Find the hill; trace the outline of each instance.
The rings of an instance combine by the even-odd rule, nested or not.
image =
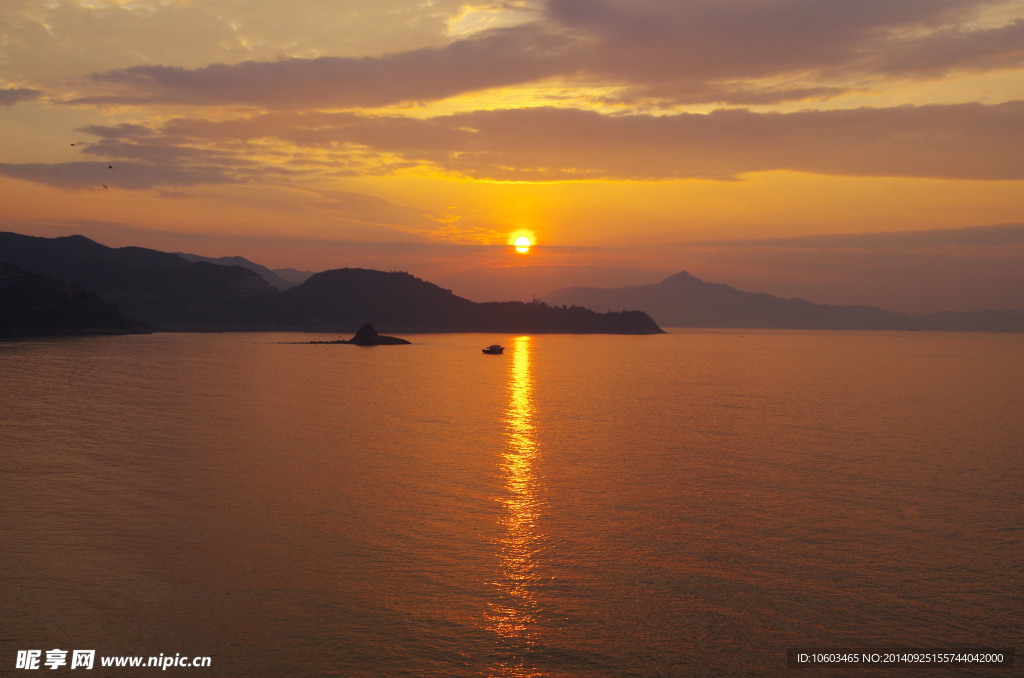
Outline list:
[[[577,304],[600,311],[621,308],[639,309],[649,313],[661,326],[674,327],[911,330],[975,331],[1024,331],[1024,311],[952,312],[923,315],[901,314],[870,306],[839,306],[815,304],[799,298],[784,299],[767,294],[741,291],[727,285],[705,282],[685,272],[680,272],[656,284],[615,288],[577,287],[565,288],[545,296],[544,301],[554,304]]]
[[[177,255],[139,247],[110,248],[79,235],[55,238],[35,237],[0,231],[0,257],[27,270],[84,287],[117,306],[125,315],[142,320],[156,327],[183,329],[221,329],[259,323],[266,303],[277,291],[256,273],[239,266],[223,266],[200,261],[190,262]]]
[[[648,334],[662,332],[651,318],[640,312],[599,313],[580,307],[558,308],[539,303],[509,302],[478,303],[456,296],[452,292],[403,272],[386,272],[364,269],[348,268],[327,271],[314,275],[302,284],[281,294],[279,317],[285,326],[342,330],[365,322],[396,331],[413,332],[445,331],[603,333]]]
[[[0,261],[0,337],[54,336],[100,334],[119,334],[145,332],[149,329],[142,324],[127,318],[113,306],[81,287],[30,272],[12,264]]]
[[[214,258],[179,252],[175,254],[190,262],[196,262],[200,261],[227,266],[240,266],[256,273],[278,290],[284,290],[292,288],[309,278],[313,273],[306,271],[299,271],[295,269],[284,269],[274,270],[239,256],[233,256]]]
[[[558,308],[533,302],[475,303],[407,273],[348,268],[322,272],[287,290],[279,291],[247,266],[224,265],[201,259],[189,262],[184,256],[136,247],[109,248],[84,237],[43,238],[0,232],[0,253],[22,268],[93,290],[128,315],[151,324],[156,329],[182,331],[238,330],[281,330],[353,332],[367,322],[388,330],[408,332],[455,331],[603,333],[661,333],[651,318],[641,312],[599,313],[583,308]]]

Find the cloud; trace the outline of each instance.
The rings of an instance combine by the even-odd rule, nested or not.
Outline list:
[[[240,181],[248,182],[260,176],[276,182],[322,176],[362,176],[387,174],[419,164],[401,158],[342,144],[341,148],[332,148],[339,142],[323,138],[317,129],[319,119],[337,120],[342,118],[321,114],[300,114],[303,123],[297,124],[294,114],[275,114],[249,119],[233,119],[215,122],[196,119],[178,119],[161,126],[148,126],[133,124],[87,126],[78,130],[99,137],[98,141],[83,145],[82,153],[109,159],[126,159],[166,166],[214,164],[233,169]]]
[[[616,0],[550,0],[547,11],[559,23],[594,36],[601,48],[590,55],[599,69],[628,74],[630,80],[675,78],[679,73],[704,78],[752,78],[783,72],[820,69],[822,65],[846,63],[866,45],[876,49],[916,38],[902,38],[893,31],[960,20],[985,3],[970,0],[784,0],[766,3],[761,0],[692,0],[682,3],[671,0],[644,0],[627,2]]]
[[[110,188],[145,189],[161,186],[184,186],[204,184],[240,183],[240,179],[228,168],[208,165],[198,166],[177,165],[165,166],[134,162],[118,162],[113,169],[105,162],[76,161],[61,163],[35,163],[13,164],[0,163],[0,175],[73,190]]]
[[[540,108],[476,111],[426,118],[317,112],[282,112],[216,121],[182,117],[160,125],[93,125],[79,130],[99,138],[81,147],[81,153],[117,163],[125,172],[96,178],[92,163],[0,166],[3,174],[74,188],[109,179],[129,188],[170,187],[209,183],[283,182],[301,185],[332,177],[352,175],[384,175],[419,166],[472,178],[511,181],[556,181],[590,179],[653,180],[695,178],[732,181],[751,173],[783,170],[838,176],[875,176],[983,180],[1024,180],[1024,100],[993,105],[965,104],[772,113],[722,109],[706,115],[608,115],[578,109]]]
[[[933,78],[942,76],[953,70],[970,71],[990,71],[1021,66],[1024,61],[1024,20],[1019,19],[995,28],[969,30],[956,26],[936,30],[918,38],[893,41],[851,60],[847,68],[865,73],[902,77]]]
[[[303,182],[346,175],[384,175],[420,165],[472,178],[514,181],[554,181],[588,179],[653,180],[696,178],[731,181],[750,173],[780,170],[844,176],[881,176],[981,180],[1024,180],[1024,100],[993,105],[965,104],[760,114],[747,110],[719,110],[706,115],[608,115],[576,109],[542,108],[478,111],[426,118],[315,112],[282,112],[217,121],[181,118],[159,125],[93,125],[79,130],[99,138],[82,146],[81,153],[117,162],[123,173],[95,175],[93,162],[51,165],[1,165],[1,173],[72,188],[110,179],[130,188],[181,186],[203,183]]]
[[[705,178],[730,180],[751,172],[786,170],[836,175],[1011,180],[1024,179],[1024,100],[995,105],[967,104],[783,113],[757,113],[745,110],[719,110],[708,115],[682,114],[671,116],[629,115],[612,116],[575,109],[538,108],[471,112],[425,119],[347,114],[275,114],[225,122],[179,120],[168,124],[165,132],[199,140],[275,138],[305,147],[347,147],[431,165],[470,177],[502,180],[637,179]]]
[[[96,125],[80,128],[79,131],[101,137],[98,141],[85,144],[81,151],[85,154],[110,159],[139,161],[147,164],[168,166],[172,164],[199,163],[208,165],[220,162],[252,166],[252,162],[237,156],[232,156],[207,149],[195,148],[158,135],[148,127],[131,124],[124,124],[115,126],[104,126]]]
[[[431,159],[444,167],[472,176],[502,179],[570,179],[574,177],[645,179],[694,177],[726,180],[757,171],[788,170],[837,175],[991,179],[1024,179],[1024,129],[1017,123],[1024,115],[1024,101],[991,106],[976,104],[762,114],[743,110],[720,110],[709,115],[641,116],[604,116],[590,112],[547,109],[483,112],[452,116],[448,121],[457,128],[474,130],[446,154],[431,154]]]
[[[560,73],[558,57],[565,47],[560,39],[545,32],[514,27],[491,30],[485,36],[459,40],[443,47],[430,47],[379,57],[323,57],[315,59],[285,59],[268,62],[248,61],[233,65],[215,64],[198,69],[164,66],[139,66],[92,75],[93,82],[103,87],[112,87],[116,93],[74,99],[72,104],[137,103],[231,104],[259,106],[274,109],[298,109],[312,107],[374,107],[413,101],[434,100],[483,89],[520,84]]]
[[[57,187],[75,190],[102,188],[132,190],[217,184],[246,184],[273,177],[279,181],[289,171],[271,163],[261,164],[247,157],[244,152],[190,145],[144,125],[123,124],[114,126],[92,125],[77,130],[100,138],[96,142],[76,142],[76,150],[84,155],[102,158],[98,161],[86,160],[56,163],[0,164],[0,174]]]
[[[556,79],[565,83],[619,88],[620,100],[660,100],[664,103],[720,103],[743,104],[827,97],[854,85],[843,81],[919,75],[940,76],[958,70],[981,70],[1017,67],[1024,63],[1024,23],[1019,18],[996,26],[970,23],[983,10],[1003,3],[974,0],[729,0],[549,0],[542,18],[529,23],[483,31],[443,45],[365,57],[330,56],[208,65],[199,68],[159,65],[143,65],[97,73],[90,78],[94,92],[73,100],[77,104],[130,103],[233,104],[275,109],[374,107],[442,99],[466,93]]]
[[[621,85],[621,100],[661,100],[678,103],[718,103],[743,105],[830,97],[867,79],[873,81],[925,74],[933,78],[964,69],[978,70],[1017,67],[1024,63],[1019,21],[1007,25],[979,26],[970,23],[983,10],[1006,3],[971,0],[780,0],[769,2],[759,0],[549,0],[548,15],[566,34],[587,37],[577,41],[573,66],[598,81]]]
[[[35,100],[41,96],[41,92],[33,89],[25,88],[10,88],[6,89],[0,89],[0,106],[8,107],[21,102]]]
[[[287,12],[273,0],[206,0],[199,2],[176,0],[88,1],[80,0],[20,0],[16,2],[0,2],[0,24],[3,28],[0,56],[4,77],[12,82],[29,83],[56,90],[89,73],[120,69],[132,65],[168,64],[194,69],[213,63],[236,63],[246,60],[269,61],[291,57],[312,59],[322,55],[377,55],[449,42],[448,25],[452,18],[483,6],[463,0],[432,0],[425,2],[394,0],[289,0]],[[505,9],[502,5],[520,3],[497,3],[485,9],[500,23],[508,23],[507,16],[516,14],[516,7]]]

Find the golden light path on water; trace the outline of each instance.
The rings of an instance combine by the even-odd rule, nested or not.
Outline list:
[[[514,339],[509,363],[508,392],[509,399],[505,417],[506,445],[500,462],[505,482],[505,495],[498,500],[502,503],[501,525],[502,531],[496,543],[498,547],[499,571],[495,585],[498,591],[498,600],[490,602],[487,617],[487,628],[498,635],[509,651],[492,668],[492,675],[513,678],[524,678],[539,675],[529,667],[523,654],[536,642],[538,605],[535,589],[538,581],[536,554],[542,537],[537,528],[540,505],[537,492],[534,464],[539,452],[535,434],[533,388],[533,376],[531,364],[531,337],[522,336]]]

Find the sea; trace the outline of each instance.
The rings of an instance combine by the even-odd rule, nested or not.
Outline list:
[[[674,330],[650,336],[454,334],[405,335],[411,345],[370,347],[302,343],[338,337],[312,334],[226,333],[35,339],[0,344],[0,675],[464,678],[468,677],[845,676],[1019,675],[1017,665],[953,664],[946,653],[967,650],[1008,653],[1024,647],[1024,334],[889,332]],[[505,345],[503,356],[481,354],[493,342]]]

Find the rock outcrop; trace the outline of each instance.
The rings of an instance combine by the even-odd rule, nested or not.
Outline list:
[[[375,328],[371,324],[367,323],[360,327],[352,338],[347,343],[363,346],[392,345],[411,344],[407,340],[396,337],[384,335],[380,335]]]

